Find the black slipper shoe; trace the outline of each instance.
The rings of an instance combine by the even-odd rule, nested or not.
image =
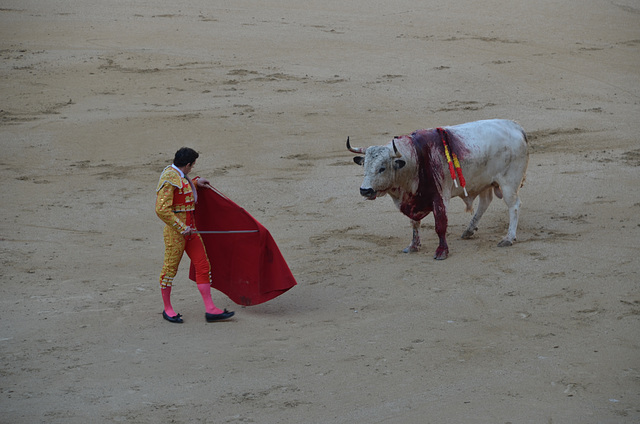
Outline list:
[[[168,316],[168,315],[164,310],[163,312],[163,318],[168,321],[174,323],[183,323],[183,319],[181,318],[181,314],[177,314],[176,316],[172,317]]]
[[[213,322],[225,320],[230,318],[234,316],[235,312],[224,309],[224,312],[220,314],[213,314],[205,313],[205,317],[207,322]]]

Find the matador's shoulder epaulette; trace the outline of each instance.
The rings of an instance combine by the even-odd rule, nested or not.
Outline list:
[[[157,192],[162,188],[165,183],[168,183],[177,188],[182,188],[182,179],[179,173],[171,166],[167,166],[163,171],[160,177],[156,191]]]

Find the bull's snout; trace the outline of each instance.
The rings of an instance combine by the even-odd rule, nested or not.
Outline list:
[[[360,188],[360,193],[362,196],[370,199],[375,198],[376,194],[375,190],[374,190],[371,188]]]

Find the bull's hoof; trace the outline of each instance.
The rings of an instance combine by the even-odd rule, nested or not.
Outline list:
[[[504,239],[500,241],[497,246],[500,247],[508,247],[513,245],[513,243],[512,241],[507,239]]]
[[[404,249],[403,248],[403,253],[412,253],[417,252],[419,251],[419,247],[409,246]]]
[[[438,249],[435,254],[434,257],[435,260],[443,260],[447,258],[448,256],[448,250],[442,250]]]
[[[465,230],[462,235],[461,238],[464,239],[468,239],[472,238],[472,237],[475,233],[475,231],[467,230]]]

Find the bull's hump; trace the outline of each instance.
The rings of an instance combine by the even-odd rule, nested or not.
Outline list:
[[[413,132],[411,136],[416,149],[423,150],[432,148],[434,146],[438,146],[441,144],[441,140],[437,130],[433,129],[424,129]]]

